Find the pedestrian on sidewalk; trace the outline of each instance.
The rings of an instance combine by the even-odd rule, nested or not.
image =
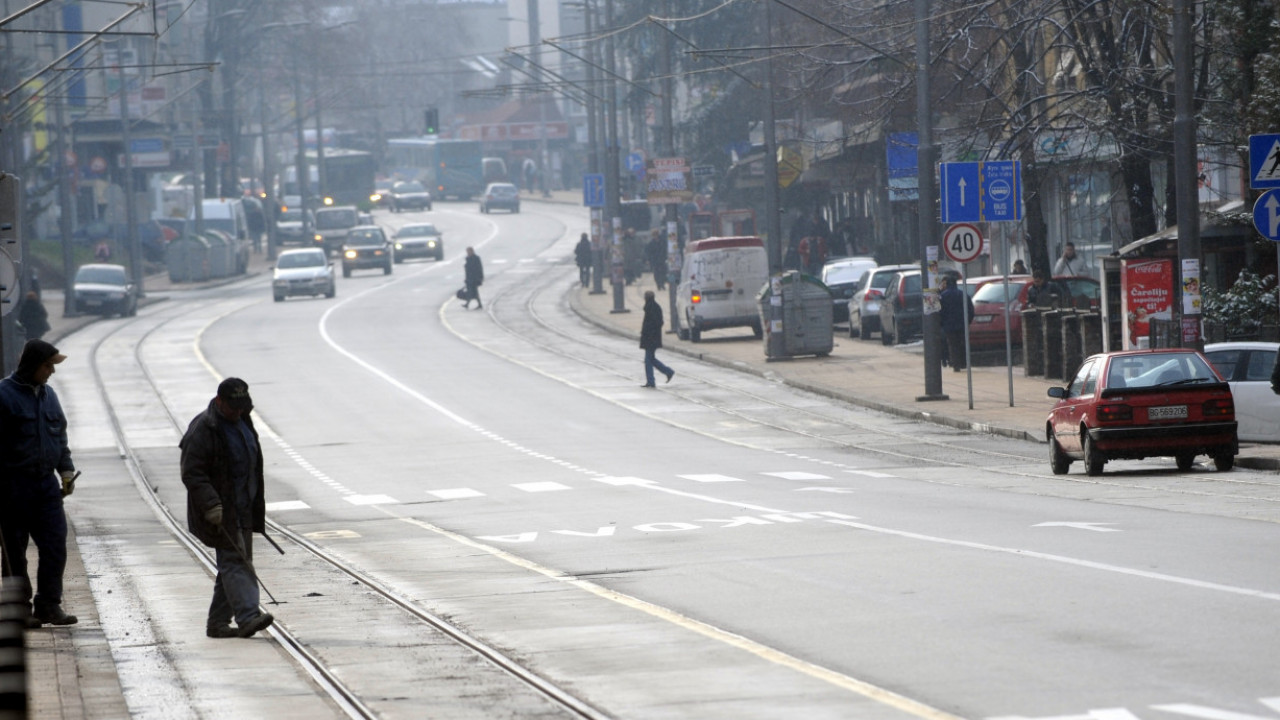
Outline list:
[[[964,291],[958,288],[956,278],[945,274],[942,278],[942,291],[940,295],[940,324],[946,340],[946,354],[953,371],[958,372],[966,368],[965,346],[964,339],[966,324],[972,321],[974,311],[972,301]]]
[[[76,474],[67,439],[67,421],[55,391],[47,384],[57,365],[67,359],[53,344],[34,338],[25,344],[16,371],[0,381],[0,519],[5,557],[5,575],[17,578],[26,608],[28,627],[75,624],[78,618],[63,611],[63,576],[67,560],[66,540],[67,524],[62,499],[72,493]],[[27,567],[26,555],[29,542],[34,542],[38,551],[37,580],[32,608],[32,588]]]
[[[481,260],[472,247],[467,247],[464,268],[465,297],[464,308],[470,309],[470,301],[475,300],[477,304],[477,309],[483,309],[478,290],[483,281],[484,274]]]
[[[192,419],[179,445],[181,477],[187,489],[187,520],[191,532],[207,546],[214,548],[217,571],[213,595],[206,622],[206,635],[211,638],[249,637],[273,624],[274,616],[260,610],[258,580],[252,564],[253,532],[265,532],[265,510],[263,458],[258,437],[250,416],[253,406],[246,381],[232,377],[221,382],[207,408]],[[229,624],[234,617],[236,624],[234,628]]]
[[[645,358],[644,362],[646,382],[642,387],[651,388],[656,387],[654,372],[655,368],[666,376],[666,382],[670,382],[674,375],[674,371],[656,358],[656,350],[662,347],[662,338],[664,318],[662,309],[655,299],[655,292],[646,290],[644,297],[643,315],[640,340],[640,348],[645,349]]]
[[[647,258],[656,287],[660,291],[665,289],[666,277],[667,255],[666,243],[662,241],[659,231],[652,231],[651,237],[645,248]]]
[[[581,286],[585,288],[589,285],[591,271],[593,251],[589,237],[587,233],[582,233],[579,241],[575,247],[574,251],[575,255],[575,261],[579,269]]]
[[[28,340],[35,339],[41,339],[50,329],[47,311],[41,302],[35,289],[27,292],[18,314],[18,321],[22,326]]]

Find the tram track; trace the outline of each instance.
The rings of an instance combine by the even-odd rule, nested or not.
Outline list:
[[[305,552],[333,570],[457,645],[471,652],[564,711],[567,716],[592,720],[606,720],[609,716],[529,669],[516,660],[441,617],[428,611],[398,591],[331,553],[288,527],[268,517],[267,526],[294,548]],[[216,575],[216,566],[211,551],[191,534],[158,495],[154,479],[148,477],[136,449],[130,444],[125,426],[114,405],[99,356],[103,346],[124,331],[146,320],[148,315],[129,319],[93,342],[88,362],[96,390],[107,412],[116,447],[140,496],[173,538],[212,576]],[[324,659],[291,631],[285,621],[278,620],[266,631],[345,716],[352,718],[375,718],[381,716],[363,700],[359,692],[341,680]],[[133,360],[149,391],[176,433],[182,435],[186,423],[167,399],[143,355],[143,348],[149,338],[175,320],[199,311],[199,307],[190,307],[170,315],[144,331],[133,346]]]

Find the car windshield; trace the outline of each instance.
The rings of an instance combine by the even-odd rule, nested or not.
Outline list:
[[[440,234],[434,225],[412,225],[401,228],[396,234],[396,238],[426,236],[436,236]]]
[[[887,288],[895,274],[899,270],[888,270],[884,271],[878,271],[872,274],[870,287],[884,291],[883,290]]]
[[[302,211],[299,209],[287,209],[280,215],[279,222],[301,222],[302,218]]]
[[[79,283],[94,284],[123,285],[127,283],[125,272],[123,266],[84,266],[77,271],[75,282]]]
[[[280,255],[277,265],[280,269],[323,266],[327,263],[323,252],[306,252],[304,253],[284,253]]]
[[[1108,373],[1107,388],[1136,388],[1211,382],[1218,382],[1218,378],[1207,362],[1195,353],[1154,353],[1113,358]]]
[[[315,223],[317,229],[336,229],[354,226],[358,221],[356,210],[334,210],[316,212]]]
[[[413,181],[397,183],[394,187],[394,191],[398,193],[406,193],[425,192],[425,188],[420,182]]]
[[[489,187],[489,194],[498,195],[513,195],[517,193],[515,186],[511,184],[494,184]]]
[[[381,245],[386,241],[380,230],[370,230],[360,230],[349,233],[346,241],[348,245],[357,246],[372,246]]]
[[[979,288],[972,298],[974,303],[1008,303],[1019,294],[1026,281],[1009,281],[1006,294],[1004,280],[996,280],[988,283]]]
[[[857,281],[866,270],[869,263],[845,263],[823,267],[823,282],[828,285],[853,283]]]

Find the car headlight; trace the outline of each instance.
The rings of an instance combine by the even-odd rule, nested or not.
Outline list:
[[[332,197],[325,197],[323,200],[323,204],[327,206],[332,206],[334,201]]]
[[[375,193],[370,196],[370,202],[378,202],[382,199],[382,195],[379,193]]]
[[[314,235],[314,240],[317,242],[323,242],[323,236],[318,233]]]
[[[344,253],[344,257],[348,259],[355,259],[358,254],[355,250],[346,250]]]
[[[432,248],[433,249],[435,248],[437,243],[433,240],[429,240],[427,243],[428,248]]]
[[[403,249],[403,247],[402,243],[398,242],[395,245],[395,249],[399,250]]]

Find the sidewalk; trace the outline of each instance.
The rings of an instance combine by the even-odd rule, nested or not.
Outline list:
[[[1046,389],[1064,382],[1025,376],[1021,368],[1015,366],[1012,375],[1012,407],[1010,403],[1010,378],[1006,366],[980,366],[972,368],[973,409],[969,409],[967,373],[942,368],[942,384],[947,400],[917,400],[926,393],[921,345],[883,346],[877,338],[870,341],[849,338],[844,326],[837,326],[833,351],[826,358],[810,356],[770,361],[765,357],[763,341],[755,339],[748,328],[705,331],[699,344],[681,340],[668,331],[663,338],[664,350],[766,377],[834,399],[904,417],[965,429],[1044,443],[1044,423],[1052,403]],[[658,291],[647,273],[624,291],[626,313],[613,313],[613,293],[606,283],[604,294],[590,295],[589,288],[576,290],[571,299],[572,308],[586,319],[603,328],[627,336],[639,338],[644,290],[655,290],[670,329],[668,290]],[[1280,470],[1280,445],[1242,443],[1235,463],[1242,468]]]

